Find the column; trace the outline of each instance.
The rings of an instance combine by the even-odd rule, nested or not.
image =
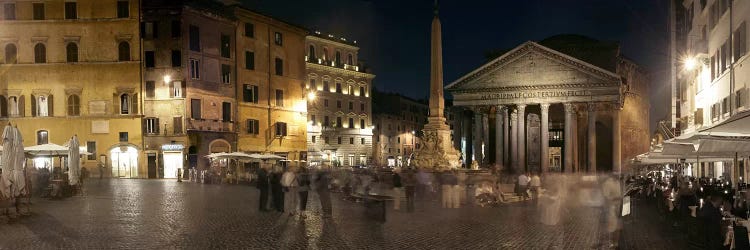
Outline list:
[[[481,151],[482,129],[482,117],[480,112],[478,108],[473,110],[474,114],[474,124],[473,141],[472,139],[473,145],[473,149],[474,159],[480,164],[482,159],[481,156]],[[469,163],[473,165],[473,161]]]
[[[508,166],[510,148],[508,143],[509,141],[509,130],[508,111],[507,107],[503,107],[502,110],[502,132],[503,138],[502,142],[503,146],[503,154],[502,152],[503,158],[502,165],[504,166]]]
[[[526,146],[525,141],[526,143],[525,128],[525,121],[526,117],[525,114],[525,110],[526,104],[519,104],[518,107],[518,131],[517,129],[518,135],[518,169],[521,171],[526,171],[526,156],[525,158],[526,150]]]
[[[490,143],[489,134],[489,127],[488,114],[486,113],[482,113],[482,134],[483,132],[482,143],[483,147],[482,148],[482,159],[481,163],[490,163],[488,162],[489,156],[489,141]]]
[[[503,155],[504,149],[503,132],[504,134],[503,125],[504,124],[503,119],[504,119],[503,112],[504,107],[501,105],[497,105],[495,111],[495,118],[496,116],[495,123],[496,130],[495,137],[495,164],[500,170],[504,166],[504,162]]]
[[[550,104],[546,103],[540,104],[541,112],[541,137],[540,135],[541,143],[541,173],[545,173],[549,167],[549,129],[548,118],[549,114],[548,113]]]
[[[617,106],[612,112],[613,122],[612,120],[613,126],[613,141],[612,139],[613,144],[612,148],[613,150],[613,166],[612,171],[618,173],[622,174],[621,149],[621,131],[620,114],[620,110]]]
[[[588,171],[592,173],[596,173],[596,112],[596,104],[592,103],[588,103],[588,126],[587,130],[588,136],[588,143],[587,163]]]
[[[573,104],[569,103],[564,103],[565,115],[564,141],[564,172],[568,173],[572,173],[573,165],[573,125],[572,123],[574,119],[574,109]]]
[[[517,172],[519,168],[518,167],[518,136],[517,129],[518,131],[517,120],[518,118],[517,111],[515,111],[511,113],[510,118],[510,123],[513,124],[511,128],[511,144],[509,149],[511,153],[510,152],[511,157],[511,161],[510,165],[514,172]]]

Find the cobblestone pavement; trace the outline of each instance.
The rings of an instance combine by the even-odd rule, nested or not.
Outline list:
[[[257,212],[257,189],[243,185],[208,185],[170,180],[95,180],[88,181],[83,195],[57,201],[35,199],[32,207],[33,215],[11,224],[0,225],[0,249],[166,249],[179,248],[202,249],[435,249],[591,249],[602,248],[605,228],[600,211],[593,208],[575,208],[567,210],[560,225],[548,226],[538,223],[537,213],[531,204],[517,203],[494,208],[468,207],[457,209],[441,209],[436,202],[418,203],[415,214],[392,210],[389,203],[387,223],[379,223],[364,218],[363,204],[340,200],[335,194],[333,219],[322,219],[319,215],[320,207],[316,196],[311,194],[311,207],[306,218],[292,217],[273,212]],[[661,227],[658,220],[648,219],[648,212],[636,219],[625,223],[622,246],[626,249],[685,249],[679,236],[671,236],[674,230]]]

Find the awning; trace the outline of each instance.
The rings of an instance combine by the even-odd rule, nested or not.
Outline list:
[[[701,132],[706,132],[712,135],[722,136],[720,134],[724,134],[723,136],[741,136],[750,137],[750,109],[739,112],[728,119],[720,123],[705,129],[702,129]]]
[[[697,153],[702,154],[726,155],[730,156],[736,154],[743,156],[750,155],[750,140],[744,140],[722,139],[702,139]]]
[[[661,153],[665,155],[690,155],[695,153],[696,151],[696,145],[692,143],[669,142],[664,142],[663,145],[663,149]]]

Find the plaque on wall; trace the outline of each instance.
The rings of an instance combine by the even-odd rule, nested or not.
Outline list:
[[[109,121],[103,120],[95,120],[97,121],[92,121],[91,129],[92,133],[97,134],[108,134],[109,132]]]
[[[107,101],[90,101],[89,104],[89,113],[92,115],[105,115],[106,113],[106,105]]]
[[[541,134],[540,128],[541,126],[540,119],[539,115],[535,114],[528,114],[527,117],[527,129],[526,127],[527,135],[527,159],[528,171],[540,171],[541,165],[541,140],[540,142]]]

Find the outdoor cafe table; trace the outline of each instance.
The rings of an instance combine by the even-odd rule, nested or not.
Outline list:
[[[734,234],[734,229],[731,222],[735,222],[736,224],[744,227],[750,229],[750,221],[744,219],[739,217],[736,217],[730,214],[728,214],[723,220],[722,227],[726,229],[724,245],[726,246],[731,244],[730,249],[735,249],[735,242],[736,238]],[[748,236],[750,239],[750,230],[748,230]]]

